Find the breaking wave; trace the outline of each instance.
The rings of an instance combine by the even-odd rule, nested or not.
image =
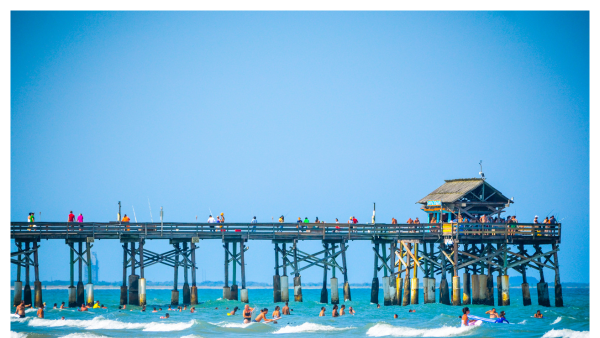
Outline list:
[[[559,316],[551,325],[553,325],[559,323],[562,319],[563,318]]]
[[[406,327],[398,327],[388,324],[378,323],[367,331],[367,336],[378,337],[384,336],[405,337],[437,337],[458,336],[476,328],[475,326],[463,327],[455,327],[443,326],[439,328],[425,329],[418,329]]]
[[[275,333],[273,334],[290,333],[313,332],[328,331],[339,331],[351,329],[355,327],[346,327],[338,328],[331,326],[312,323],[307,322],[297,326],[292,326],[288,325],[272,333]]]
[[[576,331],[568,329],[562,329],[560,330],[552,330],[548,332],[547,332],[541,337],[544,338],[560,338],[558,337],[567,338],[590,338],[589,331]]]
[[[40,327],[76,327],[89,330],[108,329],[141,329],[144,331],[162,332],[169,331],[179,331],[187,329],[193,326],[195,322],[194,320],[187,322],[160,322],[138,323],[121,322],[119,321],[105,319],[101,316],[88,320],[53,320],[33,318],[28,324],[29,326]]]

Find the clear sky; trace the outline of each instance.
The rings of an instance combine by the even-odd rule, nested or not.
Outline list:
[[[356,216],[361,223],[371,220],[372,203],[376,201],[378,223],[424,216],[415,202],[449,179],[478,176],[480,159],[489,183],[516,201],[507,212],[528,223],[536,216],[556,215],[564,224],[560,257],[562,282],[589,282],[589,12],[12,12],[11,19],[11,221],[26,221],[27,213],[35,211],[38,221],[65,221],[70,210],[84,215],[86,221],[115,221],[118,201],[129,216],[135,207],[137,221],[150,221],[149,198],[155,222],[162,205],[166,221],[181,222],[206,221],[210,210],[233,222],[268,221],[283,214],[290,220],[307,217],[329,221]],[[69,279],[68,251],[64,241],[41,241],[41,279]],[[250,242],[246,258],[247,281],[272,282],[273,246],[268,242]],[[93,244],[100,263],[100,280],[120,281],[122,252],[118,241],[102,240]],[[373,260],[369,242],[350,242],[348,257],[350,282],[371,282]],[[197,256],[208,280],[223,280],[221,241],[202,241]],[[172,280],[172,269],[153,265],[144,272],[150,281]],[[319,282],[323,270],[309,269],[302,272],[304,282]],[[168,251],[166,242],[148,241],[147,250]],[[303,251],[318,251],[321,243],[299,243]],[[540,277],[530,269],[529,276]]]

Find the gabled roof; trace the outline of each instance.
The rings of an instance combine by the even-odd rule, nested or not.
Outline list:
[[[510,201],[504,195],[494,188],[488,183],[480,178],[469,178],[465,179],[445,180],[444,184],[417,202],[418,203],[425,204],[429,201],[434,200],[440,200],[444,203],[451,203],[455,202],[468,194],[472,191],[485,184],[486,189],[489,188],[496,193],[497,197],[503,200]],[[498,200],[496,197],[494,200]]]

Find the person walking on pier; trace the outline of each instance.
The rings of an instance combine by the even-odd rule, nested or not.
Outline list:
[[[254,216],[250,223],[252,224],[256,224],[258,223],[256,217],[257,216]],[[252,232],[255,232],[256,230],[256,225],[253,225],[252,228]]]

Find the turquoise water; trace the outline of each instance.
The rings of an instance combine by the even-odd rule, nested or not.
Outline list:
[[[324,335],[343,337],[354,336],[391,337],[459,337],[463,336],[482,337],[589,337],[589,288],[563,288],[565,308],[543,308],[536,305],[523,307],[520,288],[511,288],[511,307],[496,307],[497,311],[504,310],[507,318],[513,325],[483,323],[480,327],[459,328],[459,317],[462,307],[433,304],[425,304],[406,306],[383,306],[379,309],[369,302],[371,289],[356,289],[351,290],[353,301],[344,303],[356,309],[356,315],[347,315],[337,318],[331,318],[332,305],[326,304],[328,317],[317,317],[322,304],[318,303],[320,289],[303,289],[304,303],[289,302],[293,314],[279,320],[277,324],[265,323],[242,324],[242,317],[240,311],[234,316],[226,316],[227,306],[230,310],[235,306],[243,307],[242,302],[221,300],[222,290],[198,289],[198,297],[203,303],[196,307],[197,313],[169,311],[171,318],[164,320],[159,319],[169,304],[171,290],[147,290],[148,310],[162,305],[163,311],[159,313],[141,312],[139,307],[131,306],[132,311],[118,311],[120,290],[95,290],[95,298],[109,308],[78,312],[74,309],[53,310],[51,304],[67,301],[67,290],[43,290],[43,299],[49,306],[45,319],[35,318],[35,310],[29,310],[25,319],[11,318],[11,329],[13,337],[121,337],[138,336],[167,337],[220,337],[225,336],[248,337],[292,334],[296,337],[320,337]],[[272,300],[272,289],[249,289],[250,306],[267,307],[270,314],[274,307]],[[472,315],[483,315],[490,306],[470,305]],[[536,309],[541,309],[545,319],[536,319],[532,317]],[[532,302],[537,304],[536,289],[531,288]],[[415,309],[417,313],[408,313],[408,309]],[[393,314],[398,314],[399,319],[393,319]],[[554,290],[550,289],[551,296]]]

